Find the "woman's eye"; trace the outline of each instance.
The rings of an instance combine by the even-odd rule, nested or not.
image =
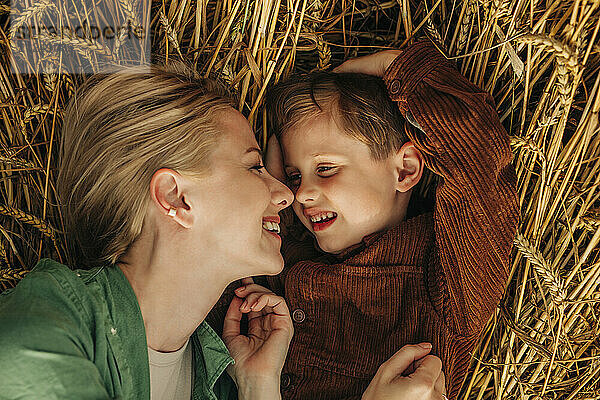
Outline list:
[[[256,170],[260,173],[262,173],[262,171],[265,167],[265,166],[261,164],[258,164],[250,168],[252,170]]]

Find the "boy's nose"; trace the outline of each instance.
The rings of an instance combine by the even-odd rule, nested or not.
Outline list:
[[[306,203],[311,201],[315,201],[318,197],[318,192],[315,187],[315,186],[304,180],[303,179],[295,194],[296,200],[301,203]]]

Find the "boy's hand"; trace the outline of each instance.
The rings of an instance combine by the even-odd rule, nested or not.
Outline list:
[[[240,398],[250,399],[259,398],[279,398],[280,394],[279,382],[281,373],[293,332],[293,326],[288,308],[283,298],[277,296],[267,289],[254,283],[251,278],[246,278],[241,282],[245,285],[237,289],[226,315],[223,330],[223,340],[236,363],[228,366],[227,370],[237,385]],[[240,335],[240,323],[243,313],[248,313],[248,336]]]
[[[382,77],[389,66],[392,62],[402,51],[400,50],[387,50],[376,53],[348,60],[339,66],[333,69],[333,72],[340,73],[360,73]]]
[[[415,400],[441,400],[446,399],[445,379],[440,358],[428,354],[431,348],[418,345],[406,345],[381,365],[362,397],[362,400],[390,400],[394,399]]]
[[[283,166],[283,158],[281,148],[279,143],[274,133],[269,139],[267,145],[267,149],[265,157],[265,166],[267,170],[270,174],[281,182],[285,183],[285,172]]]

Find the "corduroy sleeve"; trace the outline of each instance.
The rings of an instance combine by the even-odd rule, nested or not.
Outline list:
[[[479,334],[500,300],[506,285],[512,244],[516,231],[519,215],[516,193],[516,178],[507,134],[499,121],[492,97],[471,83],[427,40],[422,40],[407,48],[388,68],[384,77],[390,95],[406,118],[419,129],[410,129],[410,138],[423,155],[426,165],[434,172],[443,178],[436,189],[434,216],[435,250],[429,267],[425,274],[426,284],[434,307],[444,319],[450,331],[462,336]]]

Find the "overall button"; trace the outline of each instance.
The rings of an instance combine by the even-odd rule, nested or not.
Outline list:
[[[283,373],[281,376],[281,388],[283,389],[287,389],[291,386],[292,380],[290,374],[286,373]]]
[[[301,309],[298,308],[293,311],[292,316],[293,321],[297,323],[301,323],[305,321],[306,316],[305,312]]]
[[[394,95],[399,93],[400,91],[400,89],[401,83],[399,79],[394,79],[390,84],[389,89],[391,94]]]

